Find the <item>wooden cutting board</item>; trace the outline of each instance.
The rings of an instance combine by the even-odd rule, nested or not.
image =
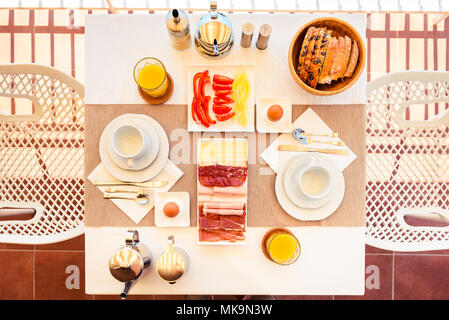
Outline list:
[[[274,187],[276,175],[259,155],[273,142],[277,135],[253,133],[187,133],[187,113],[185,105],[162,105],[158,106],[142,105],[86,105],[85,124],[86,129],[85,140],[85,225],[90,227],[113,226],[137,226],[133,221],[109,200],[104,200],[101,192],[86,178],[100,162],[98,143],[103,130],[110,121],[121,114],[130,113],[146,114],[154,118],[164,127],[170,142],[170,159],[185,173],[170,191],[188,191],[190,195],[190,217],[192,226],[196,226],[196,163],[196,140],[201,137],[247,137],[250,145],[257,145],[257,154],[249,153],[248,184],[248,227],[267,226],[365,226],[365,135],[366,109],[365,105],[328,105],[312,106],[312,108],[332,130],[338,132],[341,138],[357,156],[356,160],[343,171],[346,187],[344,199],[336,212],[324,220],[313,222],[305,222],[294,219],[281,208],[276,198]],[[175,155],[180,151],[181,139],[189,140],[189,155],[182,158]],[[154,209],[137,225],[140,226],[154,226]],[[311,106],[295,105],[292,112],[293,121]],[[181,158],[182,164],[175,160]]]

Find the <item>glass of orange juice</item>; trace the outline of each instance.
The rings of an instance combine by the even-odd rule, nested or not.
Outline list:
[[[158,98],[164,96],[167,91],[169,82],[167,78],[167,73],[165,68],[162,62],[155,58],[150,57],[146,57],[137,62],[137,64],[135,65],[133,73],[135,81],[140,88],[152,98]]]
[[[274,262],[278,264],[284,265],[288,265],[293,263],[299,258],[301,251],[301,247],[299,242],[297,238],[288,229],[282,228],[275,228],[268,231],[265,235],[262,242],[262,248],[267,258]]]

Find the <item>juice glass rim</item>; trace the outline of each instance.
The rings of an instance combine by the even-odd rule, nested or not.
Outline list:
[[[279,229],[277,230],[273,230],[272,232],[277,234],[271,234],[267,240],[268,240],[266,244],[267,248],[267,252],[272,261],[278,264],[285,265],[294,264],[292,263],[296,262],[301,254],[302,249],[299,241],[294,234],[292,234],[289,230],[287,231],[283,229]],[[294,259],[288,260],[290,262],[284,262],[280,260],[274,258],[269,250],[271,242],[278,236],[283,234],[286,234],[292,237],[295,242],[297,245],[295,249],[296,251],[297,249],[298,253]],[[277,233],[275,232],[278,231]]]
[[[135,64],[133,71],[133,77],[135,81],[138,86],[145,90],[153,90],[157,89],[163,85],[167,78],[167,73],[164,64],[159,59],[152,57],[145,57],[141,59]],[[155,60],[161,64],[164,71],[164,78],[161,83],[153,88],[144,88],[146,87],[141,86],[136,78],[136,68],[139,64],[140,63],[145,60],[148,60],[151,59]]]

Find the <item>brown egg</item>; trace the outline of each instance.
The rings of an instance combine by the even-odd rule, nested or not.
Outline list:
[[[267,111],[267,116],[270,121],[275,122],[279,121],[282,117],[284,113],[283,107],[277,104],[274,104],[270,106]]]
[[[163,209],[163,213],[168,217],[172,218],[177,216],[180,210],[178,204],[174,202],[168,202],[164,205]]]

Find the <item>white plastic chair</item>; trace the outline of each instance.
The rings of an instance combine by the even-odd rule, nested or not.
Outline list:
[[[449,72],[400,72],[386,75],[369,83],[367,87],[368,104],[367,109],[367,180],[366,186],[367,218],[366,243],[379,248],[396,251],[419,251],[449,249],[449,194]],[[415,108],[435,108],[437,103],[441,112],[429,119],[407,119],[403,116]],[[440,222],[442,226],[421,226],[411,225],[406,222],[408,217]]]
[[[83,198],[84,178],[84,86],[71,77],[53,68],[31,64],[13,64],[11,65],[0,65],[0,96],[13,98],[30,99],[33,104],[34,113],[26,115],[0,115],[0,205],[3,215],[0,225],[0,242],[8,243],[35,244],[53,243],[69,239],[84,233],[84,202]],[[3,221],[10,210],[6,208],[34,208],[36,213],[32,219],[17,222],[14,214],[6,217],[7,221]],[[8,99],[2,98],[3,103]]]

